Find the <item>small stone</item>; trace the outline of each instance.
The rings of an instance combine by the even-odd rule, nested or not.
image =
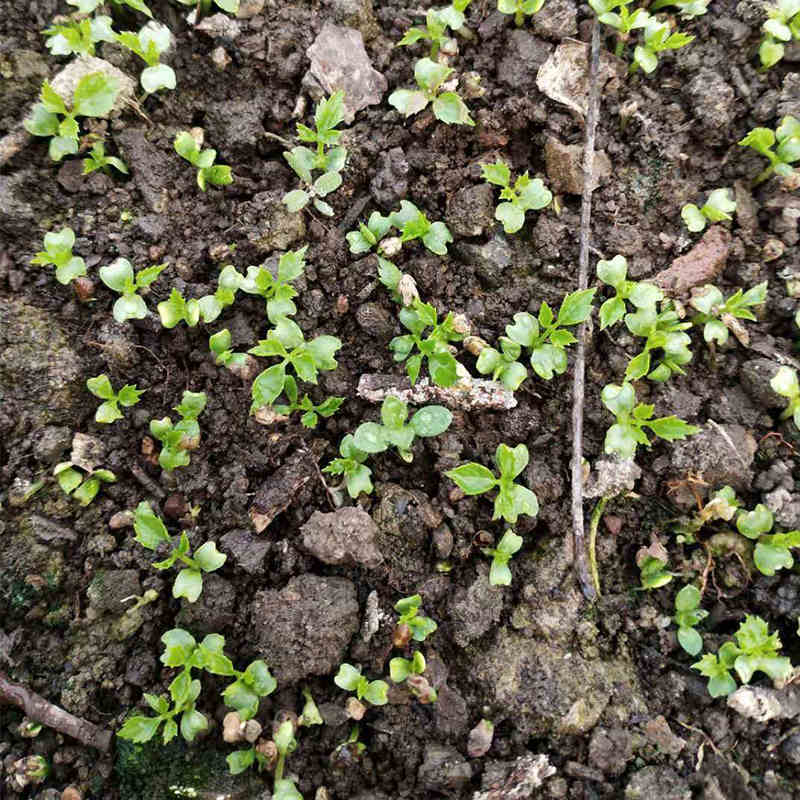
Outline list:
[[[395,333],[395,317],[379,303],[369,302],[361,305],[356,312],[356,319],[361,328],[370,336],[380,341],[388,341]]]
[[[250,19],[258,15],[264,10],[265,4],[265,0],[240,0],[239,9],[237,14],[237,18],[242,19]]]
[[[454,538],[450,528],[446,525],[441,525],[433,531],[432,537],[434,549],[437,559],[447,559],[452,552],[454,544]]]
[[[241,204],[236,214],[237,219],[245,228],[246,236],[260,254],[267,255],[276,250],[287,250],[305,237],[306,229],[303,214],[291,214],[282,201],[283,191],[257,193],[251,201]]]
[[[322,513],[317,510],[301,528],[303,536],[303,546],[317,558],[327,564],[346,565],[361,564],[373,569],[382,563],[383,558],[375,543],[378,528],[368,513],[357,507],[345,507],[331,513]]]
[[[584,178],[583,173],[583,147],[579,145],[565,145],[552,137],[548,137],[545,144],[545,156],[547,173],[552,191],[556,193],[582,194]],[[594,155],[593,180],[593,189],[597,188],[611,175],[612,169],[611,161],[603,151],[596,151]]]
[[[741,365],[738,376],[742,386],[751,399],[763,408],[770,410],[786,407],[787,400],[772,389],[770,381],[780,369],[780,364],[767,358],[757,358],[746,361]]]
[[[504,235],[498,233],[487,242],[481,245],[460,243],[454,248],[457,255],[465,262],[473,265],[478,275],[490,286],[494,287],[502,285],[505,280],[505,273],[511,266],[513,262],[513,253],[509,244]]]
[[[63,791],[61,795],[61,800],[83,800],[83,795],[77,787],[73,786],[67,786]]]
[[[631,734],[623,728],[612,728],[598,727],[593,731],[589,746],[589,762],[605,774],[611,777],[619,776],[625,771],[627,764],[634,756],[633,747],[633,740]]]
[[[655,718],[647,722],[645,726],[645,734],[650,741],[659,747],[660,751],[665,753],[670,756],[675,757],[682,751],[686,744],[685,740],[674,734],[664,716],[660,715]]]
[[[661,271],[653,278],[653,282],[669,294],[676,297],[686,294],[691,288],[713,282],[721,273],[726,265],[732,238],[730,232],[720,225],[712,225],[697,244],[687,253],[675,259],[669,268]]]
[[[223,71],[231,64],[231,59],[224,47],[218,46],[211,51],[210,58],[212,63],[217,70]]]
[[[786,248],[784,244],[780,239],[771,238],[767,240],[762,249],[762,259],[764,262],[768,262],[776,260],[783,256]]]
[[[203,576],[203,590],[197,601],[191,603],[184,599],[182,607],[176,618],[179,626],[187,628],[194,633],[206,634],[227,629],[232,625],[236,617],[234,612],[236,600],[236,591],[232,582],[215,573],[208,573]]]
[[[450,605],[450,613],[453,629],[453,638],[458,645],[463,647],[489,630],[493,624],[499,621],[503,606],[503,594],[501,588],[491,586],[488,581],[488,570],[483,570],[466,590],[458,589]]]
[[[398,204],[400,200],[406,197],[408,190],[407,176],[409,171],[409,164],[401,147],[394,147],[380,154],[376,170],[370,184],[370,193],[376,204],[385,210],[389,209]]]
[[[467,754],[472,758],[476,758],[484,756],[490,748],[492,743],[494,731],[494,725],[490,720],[482,719],[470,732],[467,745]]]
[[[652,800],[656,798],[660,800],[691,800],[692,792],[686,779],[678,775],[676,771],[670,767],[664,766],[646,766],[634,774],[626,786],[624,796],[625,800]]]
[[[448,198],[446,216],[446,221],[452,233],[457,236],[466,237],[473,237],[480,236],[492,228],[494,221],[494,192],[491,186],[484,184],[474,186],[468,186],[458,190]]]
[[[41,463],[51,465],[61,460],[65,450],[71,445],[72,432],[69,427],[53,426],[48,426],[37,433],[33,443],[33,455]]]
[[[271,546],[268,540],[254,535],[248,530],[235,530],[227,533],[221,537],[219,543],[222,551],[230,554],[234,563],[248,574],[255,575],[262,573],[264,568],[264,560]]]
[[[92,472],[103,463],[106,453],[106,448],[104,442],[96,437],[81,433],[77,433],[73,436],[70,460],[73,465],[81,468],[87,472]]]
[[[118,530],[127,527],[132,527],[134,520],[134,513],[131,511],[123,511],[114,513],[109,520],[109,528],[113,530]]]
[[[440,792],[446,794],[462,791],[470,781],[472,776],[472,769],[455,748],[432,743],[425,748],[424,760],[418,771],[418,779],[422,789],[429,792]]]
[[[553,41],[559,41],[566,37],[574,36],[578,33],[577,24],[577,11],[575,2],[571,0],[548,0],[540,10],[540,11],[532,16],[533,30],[537,34]]]

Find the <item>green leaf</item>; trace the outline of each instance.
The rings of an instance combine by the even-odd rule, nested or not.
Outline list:
[[[230,166],[220,164],[206,168],[202,171],[205,179],[209,183],[216,186],[232,185],[234,179]]]
[[[422,237],[423,243],[428,250],[438,255],[447,255],[447,243],[453,242],[453,238],[449,230],[443,222],[438,221],[431,224],[427,231]]]
[[[391,94],[388,99],[389,104],[406,117],[408,117],[420,112],[428,105],[429,101],[426,95],[421,91],[414,90],[398,89]]]
[[[567,295],[562,302],[561,306],[558,313],[557,321],[560,326],[573,325],[579,324],[587,319],[591,312],[592,303],[596,288],[591,288],[574,292]]]
[[[361,671],[349,664],[342,663],[334,679],[334,683],[340,688],[351,692],[355,691],[361,679]]]
[[[413,415],[409,423],[418,437],[430,437],[439,435],[449,428],[452,421],[452,414],[447,408],[437,405],[430,405],[422,408]]]
[[[456,360],[449,351],[440,351],[430,355],[428,361],[428,366],[431,378],[434,384],[443,387],[449,387],[456,383],[458,377]],[[413,359],[409,359],[409,366],[410,364]]]
[[[310,195],[306,191],[298,189],[289,192],[283,196],[282,201],[287,207],[288,211],[291,213],[295,213],[303,209],[308,203],[310,199]]]
[[[387,442],[383,427],[377,423],[367,422],[360,425],[356,430],[354,434],[354,442],[356,447],[360,450],[366,453],[378,453],[387,450]]]
[[[152,550],[156,550],[161,542],[170,542],[167,530],[160,518],[154,513],[148,502],[140,502],[135,511],[134,518],[134,528],[136,535],[136,540],[146,548]]]
[[[523,210],[539,210],[548,206],[552,200],[552,193],[546,187],[541,179],[537,178],[525,183],[520,192],[519,201]],[[522,177],[527,177],[527,174]]]
[[[703,645],[703,641],[701,636],[698,631],[691,627],[680,627],[677,632],[677,638],[680,645],[684,651],[693,656],[697,655],[702,649]]]
[[[504,187],[508,187],[510,180],[510,170],[508,166],[505,162],[499,160],[493,164],[481,164],[482,176],[484,180],[492,184]]]
[[[527,488],[513,483],[506,492],[501,488],[495,501],[493,520],[501,517],[511,524],[516,524],[519,515],[527,515],[533,517],[537,515],[539,509],[538,500],[534,492]]]
[[[133,284],[133,269],[129,261],[124,258],[116,258],[110,265],[99,268],[99,276],[102,282],[111,289],[119,293],[123,293],[128,285]]]
[[[701,596],[698,588],[691,584],[687,584],[677,594],[675,600],[675,607],[676,611],[681,612],[691,611],[699,607]]]
[[[169,65],[163,64],[158,64],[144,69],[140,75],[140,82],[142,87],[147,94],[151,94],[156,92],[161,89],[175,89],[176,85],[176,76],[174,71]]]
[[[524,210],[520,206],[510,202],[503,202],[497,205],[495,212],[495,217],[503,226],[505,232],[509,234],[515,233],[521,229],[524,224],[525,218]]]
[[[226,554],[219,553],[214,542],[210,541],[205,543],[195,551],[193,558],[204,572],[211,572],[220,568],[225,562],[227,558]]]
[[[165,650],[160,659],[163,664],[168,667],[177,667],[184,666],[190,659],[196,647],[196,640],[186,631],[179,628],[174,628],[162,634],[161,641],[165,645]]]
[[[110,381],[106,374],[102,374],[93,378],[87,379],[86,384],[88,390],[98,398],[107,400],[116,397]]]
[[[48,111],[42,103],[37,103],[33,108],[30,116],[24,120],[24,126],[26,130],[34,136],[45,137],[53,136],[58,132],[59,122],[57,115]]]
[[[506,333],[511,340],[525,347],[531,347],[539,333],[539,325],[535,318],[530,314],[526,312],[520,312],[513,315],[514,323],[506,326]]]
[[[162,721],[161,717],[153,717],[135,716],[127,719],[117,734],[121,738],[140,744],[148,741],[153,738],[157,732],[158,728]]]
[[[268,368],[258,375],[254,381],[251,388],[252,401],[251,408],[251,415],[256,409],[272,404],[282,392],[285,378],[285,369],[284,364],[280,363]]]
[[[235,751],[227,756],[226,759],[231,775],[240,774],[252,766],[255,760],[255,751],[253,747],[247,750]]]
[[[766,534],[772,529],[774,521],[774,517],[771,511],[763,504],[758,504],[753,511],[747,512],[740,512],[736,522],[737,528],[741,534],[751,539],[758,539],[762,534]]]
[[[379,706],[386,705],[388,701],[387,695],[388,689],[388,684],[381,680],[376,680],[369,683],[367,689],[364,693],[364,699],[373,706]]]
[[[554,374],[562,374],[566,371],[567,365],[567,359],[566,352],[562,349],[549,344],[544,344],[535,348],[531,355],[530,364],[538,376],[545,380],[551,380]]]
[[[435,117],[446,124],[455,124],[473,126],[476,124],[469,114],[469,109],[458,94],[454,92],[444,92],[434,99],[432,109]]]
[[[181,718],[180,727],[181,734],[185,740],[189,742],[193,741],[197,734],[208,729],[208,722],[204,715],[193,709],[184,712]]]
[[[693,204],[688,204],[683,206],[681,212],[681,216],[689,231],[692,232],[701,232],[706,226],[706,219],[699,208]]]
[[[604,444],[604,451],[609,454],[613,453],[618,455],[622,459],[629,459],[634,457],[639,437],[635,428],[629,424],[618,423],[610,427],[606,433]]]
[[[78,501],[80,505],[85,506],[89,505],[96,496],[100,487],[100,481],[95,477],[90,477],[83,482],[73,493],[73,498]]]
[[[651,357],[649,351],[644,351],[632,359],[629,363],[626,369],[625,376],[626,381],[638,380],[648,373],[650,366]]]
[[[202,573],[198,570],[190,568],[186,568],[179,572],[173,584],[172,594],[174,598],[184,597],[191,603],[196,602],[202,592]]]
[[[331,171],[325,173],[315,180],[313,185],[314,191],[320,196],[325,196],[339,188],[343,182],[340,173]]]
[[[452,480],[466,495],[475,495],[484,493],[494,488],[498,482],[493,473],[486,467],[474,462],[469,462],[446,472],[445,475]]]
[[[649,421],[647,425],[652,431],[657,436],[668,441],[681,440],[687,436],[695,434],[699,432],[700,428],[689,424],[673,415],[671,416]]]
[[[453,73],[453,69],[430,59],[426,57],[418,60],[415,64],[414,71],[415,79],[418,85],[425,90],[432,91],[436,89]]]
[[[621,255],[617,255],[610,260],[599,260],[597,266],[597,276],[603,282],[613,287],[619,291],[627,276],[627,260]]]
[[[73,101],[73,116],[80,116],[103,117],[112,109],[118,90],[117,80],[98,71],[87,75],[80,80],[75,89]]]
[[[658,59],[655,53],[650,49],[640,45],[636,45],[634,52],[634,62],[640,65],[644,72],[650,74],[658,67]]]

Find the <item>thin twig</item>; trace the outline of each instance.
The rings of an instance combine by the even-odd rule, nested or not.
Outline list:
[[[26,716],[33,720],[75,739],[83,744],[105,752],[110,748],[112,732],[99,728],[86,720],[75,716],[52,704],[42,697],[27,690],[24,686],[12,682],[0,671],[0,702],[9,703],[23,710]]]
[[[585,375],[585,340],[588,327],[586,321],[580,325],[574,369],[572,418],[573,443],[572,466],[572,504],[574,566],[576,577],[587,600],[596,601],[597,594],[589,569],[584,531],[582,442],[583,438],[583,418]],[[593,22],[589,63],[589,94],[584,144],[583,165],[584,179],[582,196],[578,282],[578,291],[587,288],[591,215],[591,199],[593,188],[594,147],[599,101],[598,71],[600,47],[600,32],[596,16]]]

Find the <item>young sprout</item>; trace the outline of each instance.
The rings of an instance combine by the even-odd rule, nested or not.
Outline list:
[[[657,0],[649,6],[649,11],[654,12],[670,6],[673,6],[677,8],[682,19],[689,20],[706,14],[710,0]]]
[[[448,27],[452,27],[454,31],[458,29],[464,24],[464,14],[452,6],[439,9],[428,9],[426,16],[425,27],[412,27],[408,29],[402,39],[398,42],[397,46],[409,46],[421,41],[430,41],[430,59],[436,59],[440,49],[449,54],[456,52],[453,39],[448,36]]]
[[[72,280],[87,275],[87,269],[83,258],[73,255],[72,251],[75,241],[75,236],[72,228],[66,227],[58,232],[47,232],[44,237],[44,250],[36,253],[35,257],[31,260],[31,264],[43,266],[53,264],[56,268],[55,276],[57,281],[63,285],[68,285]]]
[[[648,11],[643,8],[637,8],[631,13],[627,7],[633,0],[589,0],[590,5],[597,15],[600,22],[614,28],[617,32],[617,40],[614,54],[618,57],[622,57],[625,46],[629,39],[632,31],[643,28],[648,24],[650,17]]]
[[[695,512],[691,519],[682,519],[674,529],[678,535],[676,540],[680,543],[692,544],[696,542],[696,535],[709,521],[722,520],[728,522],[735,516],[739,503],[733,488],[729,486],[725,486],[712,494],[710,498],[699,510]]]
[[[198,22],[210,14],[212,7],[212,0],[177,0],[183,5],[196,7],[196,14],[195,21]],[[238,15],[240,0],[213,0],[213,4],[221,10],[234,16]]]
[[[517,28],[523,25],[525,15],[532,15],[540,11],[544,4],[544,0],[498,0],[497,5],[498,11],[504,14],[514,14],[514,21]]]
[[[769,160],[770,164],[755,179],[752,185],[757,185],[764,181],[774,173],[783,178],[791,177],[794,172],[792,164],[800,159],[800,122],[794,116],[785,116],[782,120],[776,131],[759,127],[752,130],[737,144],[741,146],[748,146]],[[777,144],[776,150],[771,149]]]
[[[65,494],[70,495],[82,506],[88,506],[98,493],[102,483],[114,483],[117,479],[114,473],[106,469],[95,469],[82,474],[71,461],[58,463],[53,470],[53,474],[62,490]]]
[[[773,526],[774,517],[771,511],[762,504],[758,504],[753,511],[748,512],[740,511],[736,521],[738,532],[750,539],[756,541],[753,556],[754,565],[764,575],[771,576],[781,569],[792,569],[794,562],[790,548],[800,547],[800,530],[796,530],[768,535]]]
[[[422,605],[422,597],[417,594],[401,599],[395,604],[394,609],[399,615],[393,635],[393,643],[395,647],[404,647],[412,640],[422,643],[430,635],[437,630],[438,626],[435,621],[419,612]]]
[[[176,76],[174,70],[168,65],[160,63],[160,56],[170,48],[172,35],[168,27],[152,20],[142,27],[138,33],[127,31],[119,33],[116,37],[117,42],[143,60],[147,65],[140,75],[140,82],[142,87],[147,94],[151,94],[161,89],[174,89],[176,85]]]
[[[499,337],[500,351],[490,347],[482,347],[476,363],[477,370],[482,374],[491,374],[494,380],[499,380],[514,392],[527,377],[527,369],[518,360],[524,347],[531,351],[530,364],[537,375],[545,380],[551,380],[555,374],[563,374],[567,367],[566,347],[578,340],[565,328],[582,323],[590,316],[595,288],[571,292],[562,302],[556,316],[546,302],[541,303],[538,319],[526,311],[514,314],[514,323],[506,326],[507,337]]]
[[[79,151],[79,126],[76,117],[102,117],[108,114],[113,107],[119,88],[115,79],[100,72],[86,74],[77,84],[73,93],[72,109],[68,110],[65,102],[47,81],[43,83],[41,91],[41,101],[34,106],[31,116],[24,120],[24,126],[28,132],[35,136],[44,137],[52,137],[49,144],[49,155],[53,161],[59,161],[66,155],[73,155]]]
[[[369,455],[355,447],[354,438],[350,433],[343,437],[339,447],[340,457],[332,460],[327,466],[323,468],[322,472],[333,475],[342,475],[350,497],[355,500],[360,493],[371,494],[373,490],[373,485],[371,479],[371,469],[363,464]]]
[[[281,199],[290,212],[301,211],[310,201],[319,212],[327,216],[333,216],[334,209],[322,199],[340,187],[342,183],[341,171],[346,167],[347,149],[337,144],[343,132],[335,129],[344,121],[344,92],[340,90],[318,104],[315,113],[314,130],[298,122],[297,127],[298,137],[301,141],[316,145],[316,151],[304,146],[296,146],[282,155],[306,187],[290,191]],[[312,177],[315,171],[323,173],[317,177]]]
[[[233,180],[230,166],[222,165],[213,165],[216,158],[216,150],[210,148],[201,151],[202,143],[197,141],[191,133],[187,131],[179,132],[174,142],[174,149],[182,157],[197,168],[197,185],[205,192],[208,184],[222,186],[231,184]]]
[[[431,103],[434,116],[447,124],[463,124],[471,126],[475,125],[464,102],[456,92],[449,90],[443,91],[445,82],[455,70],[433,61],[429,58],[423,58],[416,62],[414,70],[415,79],[419,88],[415,90],[399,89],[393,92],[388,99],[389,104],[406,117],[419,113]]]
[[[406,200],[402,200],[398,211],[393,212],[389,217],[391,225],[397,228],[401,234],[400,238],[401,244],[419,239],[428,250],[437,255],[447,255],[447,244],[453,241],[451,234],[445,223],[438,221],[431,223],[425,214],[414,204]]]
[[[234,302],[236,292],[241,286],[245,279],[233,266],[228,265],[220,272],[217,291],[211,295],[206,295],[198,299],[193,299],[186,300],[177,289],[173,288],[168,300],[160,302],[157,306],[162,326],[168,329],[173,328],[181,322],[185,322],[190,327],[194,327],[201,321],[206,324],[210,323],[216,320],[225,308]]]
[[[495,548],[483,548],[484,555],[493,556],[489,574],[489,583],[493,586],[510,586],[512,579],[512,574],[508,564],[512,556],[516,554],[521,548],[523,543],[522,537],[515,534],[512,529],[507,529]]]
[[[346,691],[355,693],[356,697],[359,701],[366,700],[370,705],[377,706],[385,705],[388,701],[387,696],[388,684],[381,680],[370,681],[361,674],[361,669],[346,663],[342,663],[334,679],[334,683],[340,688]]]
[[[390,261],[378,256],[378,279],[389,291],[392,300],[404,307],[411,306],[420,299],[414,278],[410,275],[402,272]]]
[[[708,221],[713,222],[728,221],[732,219],[731,215],[736,209],[736,201],[731,198],[729,189],[721,188],[712,191],[704,205],[700,208],[693,204],[685,204],[681,211],[681,216],[689,231],[696,233],[704,230]]]
[[[289,404],[279,404],[274,407],[276,414],[283,416],[288,416],[297,411],[305,412],[301,415],[300,421],[303,426],[310,429],[316,428],[320,417],[328,418],[335,414],[344,401],[343,397],[332,396],[327,398],[319,405],[315,405],[307,393],[300,400],[299,398],[296,380],[290,375],[286,375],[284,382],[284,392],[289,400]]]
[[[401,458],[410,463],[413,459],[412,447],[415,437],[432,437],[441,434],[449,427],[452,420],[452,413],[443,406],[436,405],[426,406],[417,410],[407,425],[408,411],[407,403],[389,394],[383,402],[381,410],[381,423],[370,422],[362,423],[356,430],[354,436],[354,444],[360,451],[372,454],[386,451],[392,446],[396,447]]]
[[[294,725],[291,720],[285,720],[278,728],[274,736],[274,740],[278,753],[278,757],[274,773],[273,800],[303,800],[302,796],[297,789],[293,780],[283,777],[286,756],[296,749],[297,744],[294,734]]]
[[[688,304],[700,313],[693,320],[693,324],[704,326],[703,333],[705,341],[723,344],[728,340],[729,329],[744,346],[749,345],[749,335],[745,327],[738,322],[738,319],[757,320],[751,308],[762,304],[766,301],[767,282],[765,281],[743,293],[740,288],[725,301],[719,288],[709,284],[694,292]]]
[[[63,55],[78,55],[95,56],[95,45],[100,42],[116,42],[116,35],[113,30],[111,17],[104,15],[99,15],[89,19],[78,20],[72,19],[60,24],[54,24],[43,31],[43,35],[47,37],[46,46],[54,56]]]
[[[279,319],[296,314],[297,309],[292,299],[299,294],[291,283],[299,278],[305,270],[305,260],[307,245],[297,250],[284,252],[280,257],[276,276],[264,266],[249,266],[246,277],[240,281],[239,288],[246,293],[259,295],[266,300],[266,314],[271,324],[277,324]]]
[[[640,581],[642,589],[649,590],[660,588],[669,583],[673,579],[673,574],[666,569],[667,562],[655,557],[651,555],[645,555],[638,565],[640,570]]]
[[[122,160],[116,157],[106,155],[104,143],[102,139],[98,139],[93,145],[83,163],[83,175],[89,174],[97,170],[101,170],[107,174],[111,173],[111,167],[124,174],[128,175],[128,168]]]
[[[800,2],[796,0],[778,0],[775,4],[766,6],[768,17],[762,27],[763,37],[759,50],[760,59],[763,69],[768,69],[784,57],[786,42],[800,39]]]
[[[306,686],[301,690],[305,701],[301,714],[298,718],[298,727],[309,727],[324,724],[324,721],[315,702],[310,690]]]
[[[123,5],[140,12],[151,18],[153,14],[143,0],[110,0],[114,9],[119,10]],[[66,0],[69,5],[76,6],[79,13],[90,14],[105,2],[105,0]]]
[[[343,346],[340,339],[327,335],[320,335],[307,343],[299,326],[287,317],[281,317],[276,320],[275,328],[269,331],[267,338],[259,341],[258,345],[248,351],[251,355],[280,358],[280,362],[266,369],[255,378],[251,388],[252,401],[250,414],[254,414],[260,407],[272,405],[285,389],[287,374],[287,367],[292,367],[300,379],[316,384],[319,371],[335,370],[338,364],[333,355]]]
[[[517,178],[512,188],[510,181],[510,169],[503,161],[499,160],[493,164],[481,164],[483,179],[489,183],[502,187],[500,196],[503,201],[496,207],[495,218],[502,223],[506,233],[515,233],[521,229],[525,220],[525,215],[528,210],[539,210],[547,207],[552,202],[552,195],[540,178],[530,179],[527,171]]]
[[[102,282],[109,288],[122,295],[114,304],[112,312],[115,320],[120,323],[124,322],[129,319],[144,319],[147,315],[147,308],[144,300],[137,292],[153,283],[165,268],[167,264],[155,265],[138,271],[135,275],[131,262],[121,257],[114,260],[110,265],[104,266],[99,269],[99,276]]]
[[[170,569],[178,560],[187,566],[178,573],[173,585],[172,596],[176,598],[184,597],[191,603],[196,602],[202,592],[203,584],[203,574],[215,571],[225,563],[227,556],[218,551],[214,542],[210,541],[203,544],[191,556],[189,540],[185,531],[181,533],[177,546],[172,544],[172,540],[163,522],[153,511],[148,502],[140,502],[135,511],[134,520],[135,539],[145,548],[155,551],[164,544],[172,550],[165,560],[154,563],[153,567],[159,570]]]
[[[781,366],[770,381],[771,388],[778,394],[788,400],[787,406],[781,415],[781,419],[786,419],[792,416],[796,426],[800,429],[800,388],[796,371],[786,366]]]
[[[381,239],[386,235],[392,226],[392,215],[385,216],[374,210],[366,223],[359,223],[359,229],[351,231],[346,234],[346,239],[349,245],[350,252],[357,255],[368,252],[374,247],[379,244]]]
[[[432,305],[416,300],[410,308],[402,308],[399,313],[400,322],[411,333],[393,338],[388,345],[396,362],[406,361],[406,371],[412,384],[416,383],[424,362],[427,360],[428,370],[434,384],[444,387],[452,386],[458,380],[458,369],[456,360],[450,350],[449,342],[462,340],[464,334],[458,329],[456,320],[452,312],[448,312],[444,320],[439,323],[437,311]],[[425,337],[424,333],[427,328],[431,328],[431,332]],[[417,355],[411,355],[415,348],[419,351]]]
[[[651,443],[644,429],[649,428],[652,434],[667,441],[681,440],[688,436],[699,432],[699,428],[689,424],[673,415],[652,420],[654,406],[640,403],[636,405],[636,394],[633,385],[626,381],[621,385],[609,384],[604,387],[601,393],[601,399],[606,408],[617,418],[615,423],[606,432],[604,449],[606,453],[613,453],[624,459],[634,458],[639,443],[649,447]]]
[[[473,462],[469,462],[444,473],[467,495],[478,495],[497,489],[498,493],[494,502],[493,520],[501,518],[514,525],[520,515],[537,516],[539,508],[537,497],[531,490],[513,482],[528,465],[529,455],[527,448],[523,443],[511,448],[501,443],[497,448],[494,459],[500,473],[499,478],[483,465]]]
[[[206,393],[196,393],[186,390],[183,394],[181,403],[173,409],[181,415],[181,420],[174,424],[169,416],[158,420],[151,420],[149,429],[151,434],[163,444],[158,458],[161,468],[169,472],[180,466],[187,466],[190,462],[189,451],[199,448],[200,438],[200,429],[197,419],[206,406]]]
[[[683,587],[677,594],[675,600],[675,613],[673,620],[678,627],[677,638],[680,645],[687,654],[694,656],[702,650],[703,643],[701,635],[695,628],[698,623],[708,616],[708,612],[700,608],[701,595],[699,590],[693,585],[689,584]]]
[[[395,684],[406,683],[410,691],[422,704],[429,704],[437,701],[437,692],[423,675],[426,668],[425,658],[421,652],[416,651],[411,659],[397,657],[390,659],[390,678]]]
[[[95,421],[99,423],[111,423],[124,417],[118,406],[131,407],[137,404],[145,390],[140,390],[134,385],[126,384],[116,394],[107,375],[101,374],[86,381],[87,389],[95,396],[104,401],[98,408],[95,414]]]
[[[793,670],[789,658],[777,655],[782,645],[777,633],[769,634],[767,623],[760,617],[747,615],[735,634],[736,642],[728,641],[721,646],[717,654],[708,653],[691,666],[709,679],[708,690],[712,697],[726,696],[736,690],[736,682],[731,673],[733,669],[743,684],[748,684],[754,673],[759,670],[775,681],[787,679]]]
[[[658,67],[658,53],[666,51],[679,49],[687,45],[694,40],[694,36],[677,31],[672,34],[669,22],[661,22],[650,16],[643,31],[644,44],[636,46],[634,50],[634,60],[630,68],[631,73],[640,66],[646,74],[652,73]]]

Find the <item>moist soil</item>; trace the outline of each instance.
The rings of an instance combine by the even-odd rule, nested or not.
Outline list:
[[[366,518],[321,525],[375,528],[363,551],[329,564],[319,558],[318,513],[335,511],[318,469],[335,456],[341,437],[379,412],[355,392],[362,374],[403,374],[386,345],[401,332],[396,306],[376,278],[376,259],[351,256],[343,235],[375,209],[387,214],[405,198],[450,227],[455,239],[444,258],[407,244],[395,262],[414,277],[423,300],[468,317],[474,333],[494,343],[516,312],[557,305],[576,286],[580,196],[557,190],[558,209],[530,213],[521,232],[507,237],[492,217],[496,194],[483,187],[479,164],[499,158],[550,183],[545,142],[582,145],[583,119],[536,88],[536,71],[561,42],[589,37],[591,11],[568,0],[553,0],[521,29],[486,0],[472,2],[453,67],[479,73],[483,95],[468,102],[477,126],[446,127],[426,112],[406,121],[385,102],[389,91],[411,86],[414,61],[424,49],[393,46],[430,3],[268,0],[222,36],[194,31],[181,7],[153,1],[153,14],[174,32],[177,90],[159,93],[107,123],[107,150],[124,158],[131,176],[80,175],[80,160],[51,163],[43,140],[31,141],[0,170],[0,666],[12,680],[105,729],[117,730],[146,693],[163,694],[174,674],[159,663],[161,634],[174,627],[221,635],[237,669],[259,656],[270,664],[280,684],[257,715],[266,727],[280,711],[300,711],[306,686],[321,709],[325,725],[301,729],[287,766],[305,797],[369,798],[502,797],[792,798],[800,786],[800,739],[791,720],[755,723],[709,697],[670,620],[676,590],[707,567],[703,550],[677,544],[672,523],[723,484],[733,485],[746,508],[770,502],[783,529],[800,527],[796,433],[765,386],[779,363],[793,363],[799,199],[776,179],[749,188],[763,160],[735,144],[752,128],[800,112],[800,87],[792,55],[765,74],[756,70],[762,12],[757,2],[712,2],[708,14],[680,25],[697,38],[688,48],[663,55],[653,76],[620,74],[603,87],[596,146],[611,162],[593,199],[592,258],[625,254],[633,279],[651,278],[694,247],[679,210],[720,186],[736,187],[738,211],[719,284],[725,294],[769,280],[768,301],[748,329],[751,344],[710,348],[694,328],[691,365],[664,385],[641,381],[638,398],[703,428],[693,445],[658,442],[639,450],[636,490],[610,502],[597,547],[603,594],[594,605],[583,601],[572,573],[569,466],[572,368],[548,382],[530,376],[510,411],[458,410],[446,434],[416,442],[411,464],[390,453],[370,458],[376,492],[357,501]],[[153,309],[175,285],[189,298],[213,291],[221,265],[274,264],[281,251],[308,245],[295,318],[307,337],[328,333],[342,339],[337,368],[307,388],[315,403],[332,394],[346,398],[339,412],[310,431],[293,418],[265,426],[249,414],[250,383],[213,364],[207,336],[227,326],[239,351],[252,346],[268,331],[263,299],[241,293],[215,324],[163,330]],[[270,774],[228,777],[221,733],[223,680],[204,673],[199,706],[212,725],[195,743],[115,744],[103,755],[47,728],[34,738],[20,736],[21,711],[0,707],[1,796],[55,799],[70,784],[85,798],[269,797]],[[314,102],[303,85],[310,46],[327,22],[360,29],[373,65],[389,82],[382,101],[358,112],[342,138],[350,153],[342,187],[329,197],[335,216],[285,213],[279,198],[297,185],[275,136],[292,138],[297,120],[309,123]],[[343,746],[353,730],[332,675],[345,660],[387,680],[396,600],[419,591],[438,629],[422,646],[439,700],[423,706],[401,686],[390,689],[388,705],[368,710],[357,732],[366,749]],[[706,574],[704,650],[714,652],[747,614],[759,614],[780,634],[786,654],[799,662],[800,578],[788,569],[769,579],[721,556]],[[441,473],[466,460],[488,464],[499,442],[527,444],[532,460],[520,479],[537,493],[542,510],[515,526],[525,545],[512,561],[513,584],[490,587],[484,548],[504,532],[485,498],[464,498]],[[67,8],[54,0],[32,0],[0,19],[0,135],[16,129],[42,83],[64,65],[45,49],[41,30]],[[193,548],[211,539],[228,558],[194,605],[171,597],[172,572],[159,573],[120,515],[148,499],[174,534],[186,529]],[[623,331],[601,332],[595,319],[588,341],[584,457],[595,465],[611,418],[599,401],[603,385],[620,380],[637,344]],[[187,388],[209,397],[191,464],[168,475],[158,467],[147,423],[170,413]],[[63,494],[51,476],[53,464],[67,459],[76,432],[98,438],[117,480],[85,508]],[[110,314],[115,297],[97,280],[97,269],[122,255],[138,267],[169,264],[146,298],[150,317],[117,325]],[[81,302],[45,268],[30,265],[46,231],[71,226],[96,288],[91,302]],[[231,186],[199,192],[193,169],[172,150],[176,132],[198,126],[236,177]],[[114,425],[97,425],[85,379],[103,373],[147,391]],[[656,537],[666,546],[676,580],[655,592],[640,591],[636,554]],[[17,792],[10,783],[15,761],[41,753],[53,764],[47,781]],[[529,753],[546,755],[555,772],[526,790],[516,768]],[[255,532],[249,508],[264,493],[284,499],[264,532]],[[495,724],[491,748],[479,758],[467,754],[468,733],[484,717]],[[141,66],[106,44],[102,56],[136,77]],[[150,589],[159,597],[132,615],[126,599]],[[123,29],[145,22],[122,14]],[[458,355],[474,376],[474,356]]]

